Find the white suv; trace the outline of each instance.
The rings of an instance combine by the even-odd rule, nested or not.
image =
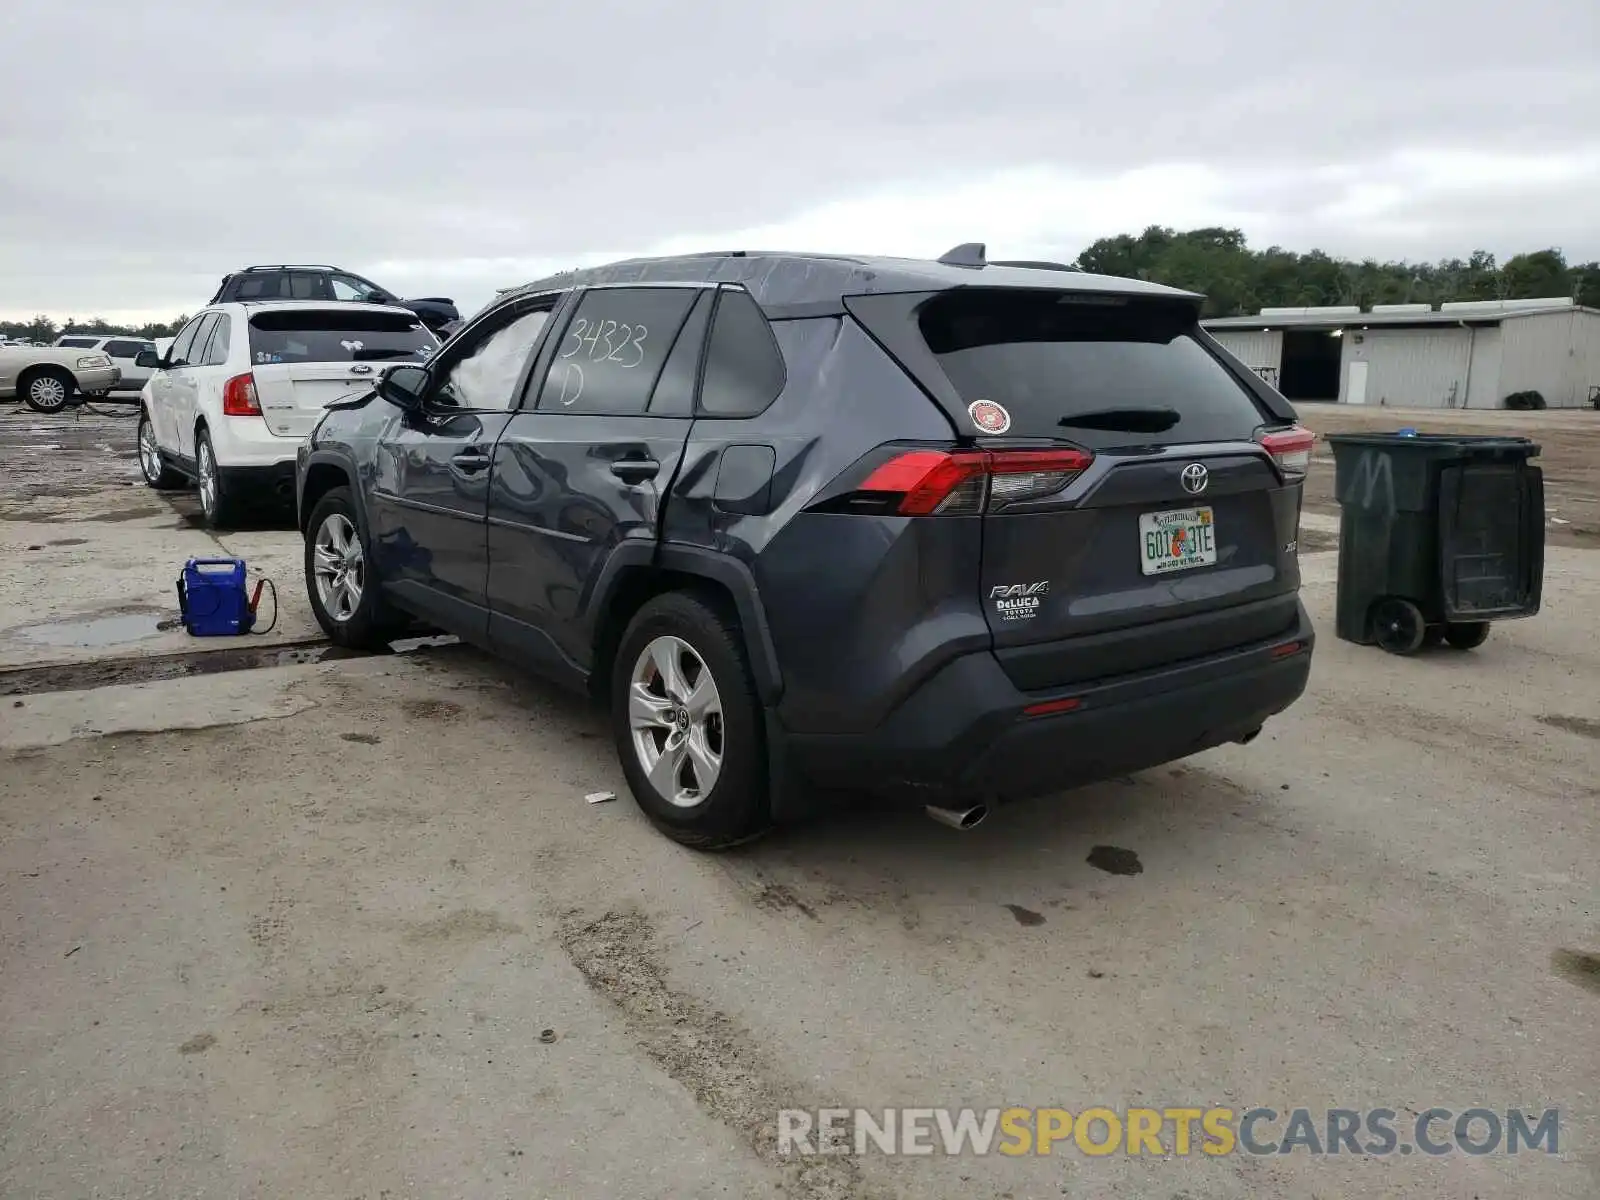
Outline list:
[[[292,506],[296,452],[330,403],[370,387],[386,363],[425,361],[439,343],[415,313],[398,307],[354,303],[278,302],[213,304],[196,315],[180,331],[162,357],[147,351],[138,362],[154,371],[142,392],[138,436],[141,469],[151,488],[178,488],[196,482],[205,520],[213,529],[236,521],[252,508]]]
[[[54,346],[96,350],[107,355],[121,372],[120,378],[113,388],[87,393],[94,396],[105,396],[110,390],[139,391],[148,379],[151,370],[137,365],[138,355],[156,348],[154,341],[132,335],[62,335],[56,339]]]

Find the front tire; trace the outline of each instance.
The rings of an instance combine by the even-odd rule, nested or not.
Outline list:
[[[75,380],[65,372],[53,369],[44,369],[31,374],[21,382],[21,394],[28,407],[39,413],[54,414],[65,408],[75,389]]]
[[[642,811],[662,833],[686,846],[706,850],[725,849],[759,836],[771,826],[764,729],[738,623],[697,596],[674,591],[651,599],[634,616],[619,645],[611,681],[611,713],[615,743],[628,785]]]
[[[305,542],[305,579],[311,608],[321,628],[335,644],[352,649],[379,650],[404,633],[404,622],[381,599],[378,580],[371,569],[368,540],[349,487],[332,488],[318,501],[309,518]]]
[[[152,423],[147,410],[141,409],[137,431],[138,453],[142,473],[148,486],[158,490],[178,490],[185,486],[185,478],[166,464],[155,437]]]

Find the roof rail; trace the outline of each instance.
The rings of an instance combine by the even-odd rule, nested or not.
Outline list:
[[[1026,260],[995,260],[988,265],[1017,268],[1077,272],[1079,269],[1066,264],[1046,261]]]
[[[264,271],[294,269],[319,270],[338,270],[339,268],[326,264],[265,264],[245,267],[243,271]]]
[[[983,268],[986,264],[986,245],[982,243],[964,243],[953,248],[940,257],[937,261],[948,266],[971,268]]]

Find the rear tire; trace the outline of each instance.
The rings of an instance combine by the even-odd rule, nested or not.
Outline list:
[[[304,572],[310,606],[321,628],[334,643],[346,648],[379,651],[406,632],[406,621],[382,600],[379,581],[371,566],[370,544],[349,487],[329,489],[313,508],[307,525],[304,547]]]
[[[643,812],[662,833],[683,845],[704,850],[722,850],[758,837],[771,827],[764,726],[738,623],[695,595],[672,591],[648,601],[633,618],[619,644],[611,681],[611,714],[615,744],[630,789]]]
[[[19,392],[29,408],[39,413],[54,414],[64,409],[74,393],[76,384],[72,376],[66,372],[55,368],[45,368],[28,373],[19,380]]]
[[[208,431],[202,428],[196,434],[196,460],[197,482],[202,512],[206,525],[213,530],[224,530],[235,524],[239,519],[240,507],[235,498],[228,491],[223,474],[218,466]]]
[[[137,439],[139,458],[142,473],[148,486],[158,490],[178,490],[186,485],[185,477],[168,466],[162,457],[147,410],[141,409],[138,424]]]
[[[1445,632],[1445,638],[1449,645],[1458,650],[1470,650],[1481,646],[1487,638],[1490,627],[1489,622],[1466,622],[1449,624]]]

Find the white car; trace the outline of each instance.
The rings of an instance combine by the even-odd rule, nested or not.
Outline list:
[[[54,346],[94,350],[106,354],[121,371],[121,378],[112,390],[139,391],[150,377],[150,369],[137,366],[137,359],[140,354],[157,348],[152,340],[131,335],[61,335],[56,340]],[[103,391],[91,395],[106,395]]]
[[[147,352],[139,363],[154,370],[142,393],[138,433],[140,465],[149,486],[164,489],[197,484],[204,518],[212,528],[230,525],[251,511],[292,506],[296,453],[331,402],[368,389],[388,363],[425,361],[440,344],[415,313],[399,307],[344,302],[219,303],[202,310],[181,329],[164,355]]]

